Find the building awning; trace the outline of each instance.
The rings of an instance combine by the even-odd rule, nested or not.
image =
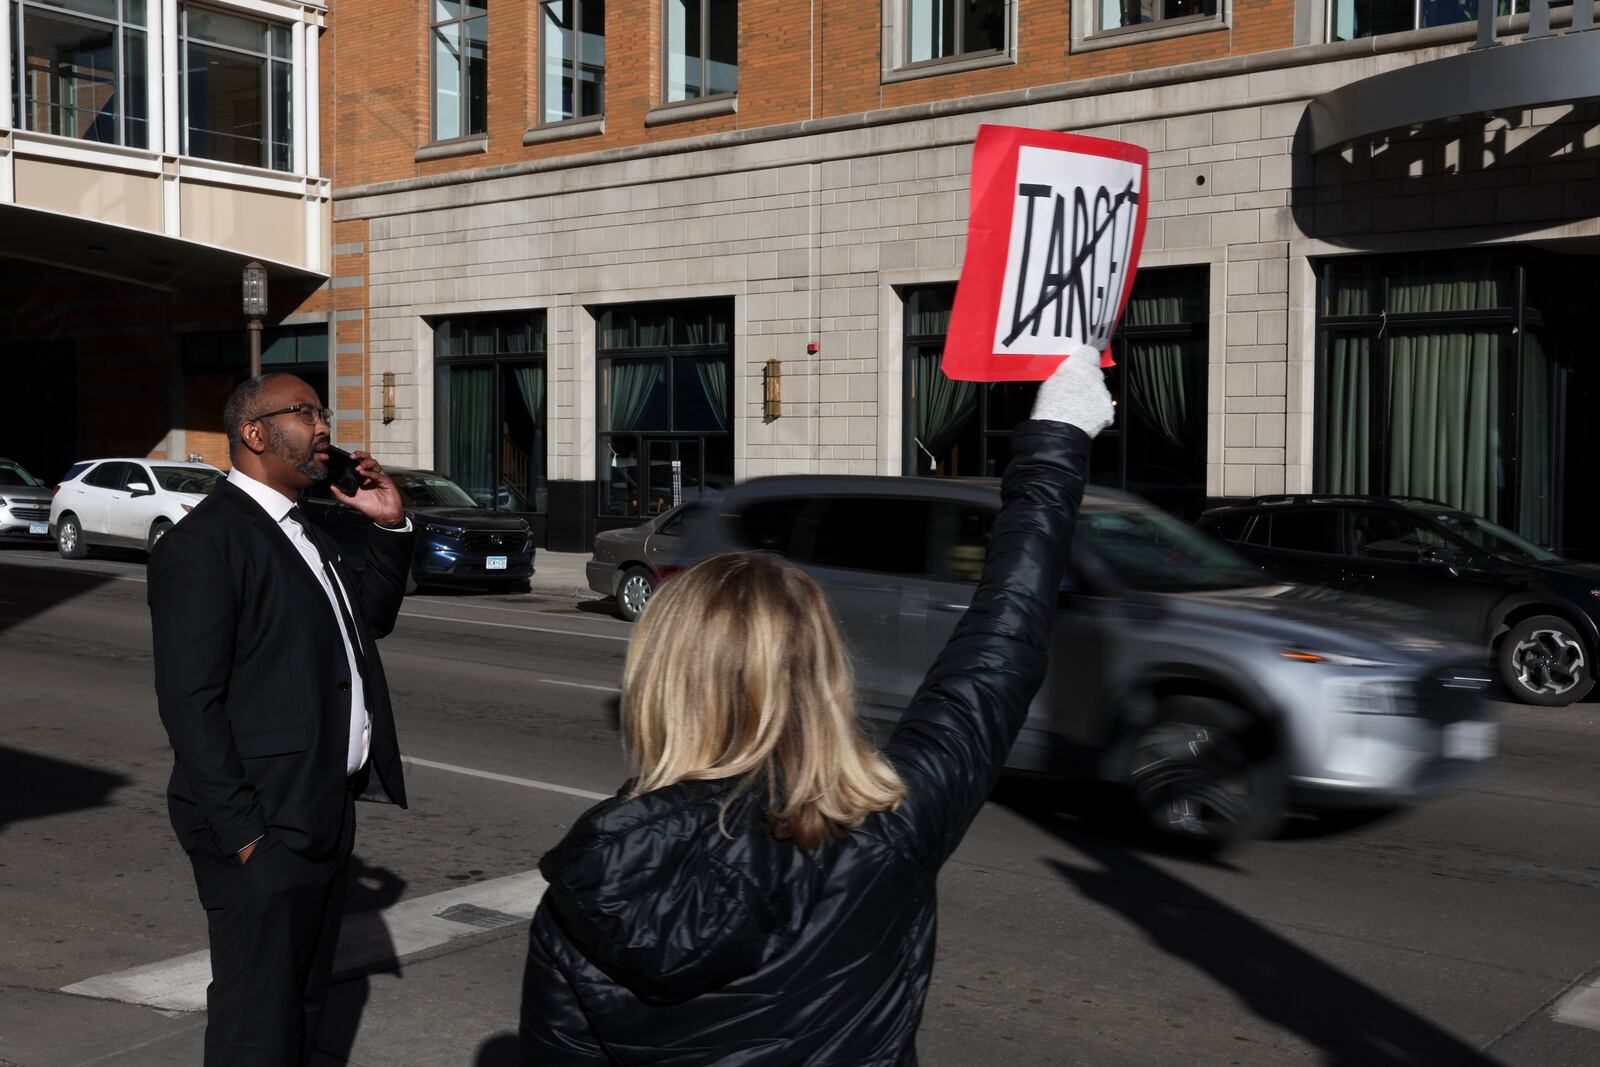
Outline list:
[[[1556,105],[1600,97],[1600,30],[1552,35],[1468,52],[1383,73],[1337,88],[1313,100],[1309,107],[1311,150],[1315,153],[1384,132],[1462,116]]]
[[[173,292],[238,284],[243,266],[254,258],[266,266],[273,281],[300,281],[312,289],[326,277],[289,264],[264,260],[244,253],[158,233],[14,205],[0,204],[0,256],[54,266]]]

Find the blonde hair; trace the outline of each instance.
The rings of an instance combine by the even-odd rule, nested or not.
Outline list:
[[[864,736],[855,716],[853,671],[824,595],[807,574],[769,553],[732,553],[709,558],[663,585],[651,600],[631,644],[624,671],[622,717],[624,739],[635,774],[632,797],[687,780],[740,779],[724,806],[763,780],[768,792],[768,818],[775,834],[809,850],[860,825],[869,814],[898,806],[906,791],[896,772]]]

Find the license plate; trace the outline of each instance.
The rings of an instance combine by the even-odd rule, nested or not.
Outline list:
[[[491,570],[503,570],[507,569],[507,556],[489,556],[486,560],[486,569]]]
[[[42,522],[34,522],[29,524],[29,533],[32,535],[48,535],[48,523]]]
[[[1444,758],[1476,761],[1490,758],[1495,754],[1497,739],[1497,724],[1486,722],[1458,722],[1447,725],[1444,730],[1442,752]]]

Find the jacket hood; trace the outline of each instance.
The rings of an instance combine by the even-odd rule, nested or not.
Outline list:
[[[718,816],[734,782],[685,782],[630,799],[620,796],[599,804],[580,819],[560,845],[544,856],[539,868],[549,885],[544,898],[573,942],[595,966],[648,1003],[660,1005],[681,1002],[746,976],[783,953],[796,938],[818,879],[814,860],[792,843],[772,837],[764,816],[765,788],[757,785],[729,804],[723,834]]]

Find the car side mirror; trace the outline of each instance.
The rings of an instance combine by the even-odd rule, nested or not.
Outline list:
[[[133,496],[140,496],[153,495],[154,491],[147,482],[139,481],[127,483],[127,488]]]
[[[1426,564],[1449,567],[1452,571],[1466,562],[1464,554],[1454,549],[1434,547],[1426,547],[1420,552],[1419,561]]]

